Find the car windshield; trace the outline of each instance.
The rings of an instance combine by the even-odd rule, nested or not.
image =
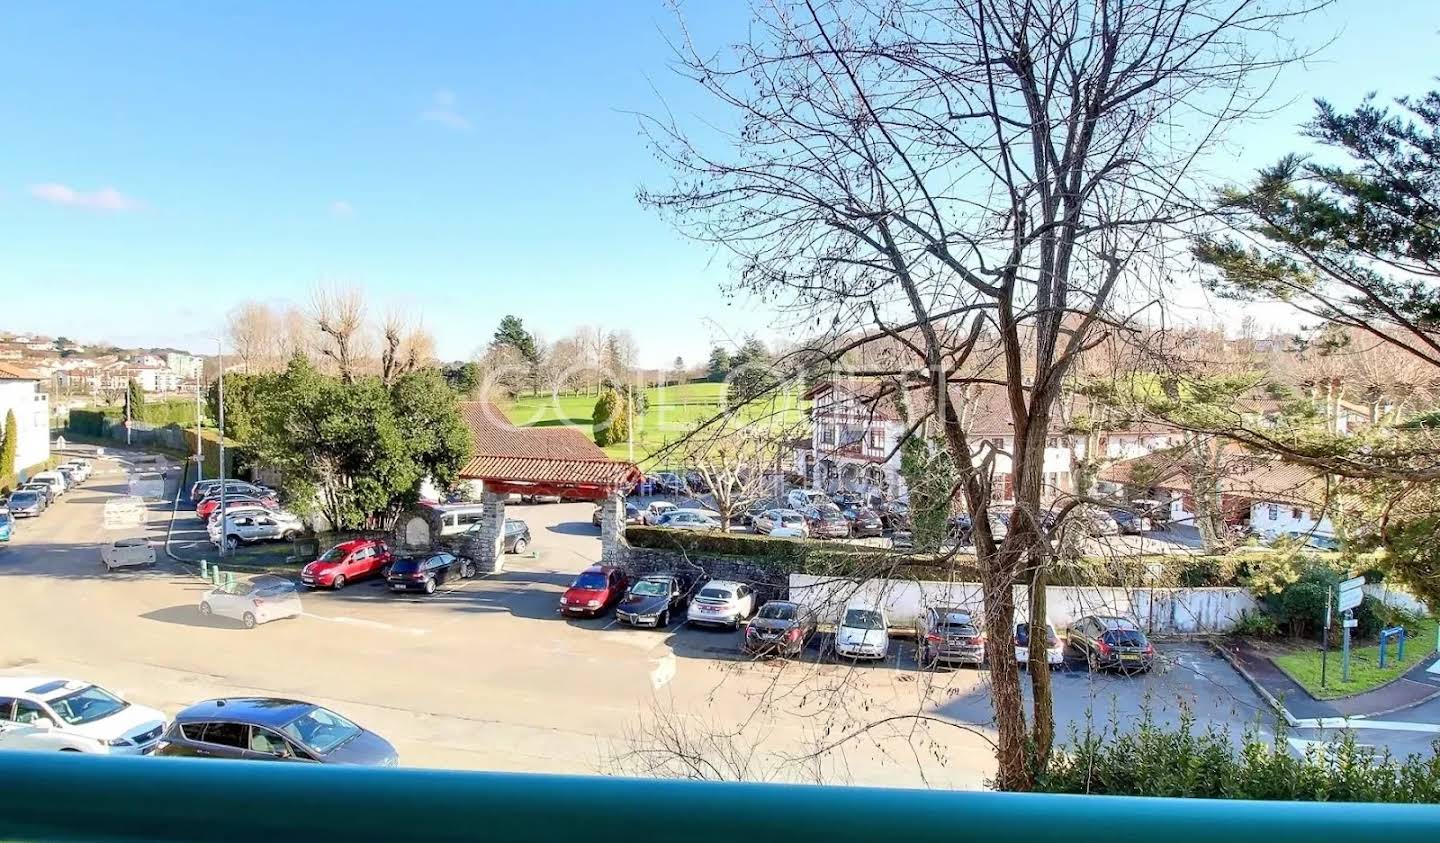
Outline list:
[[[37,499],[37,494],[28,492],[17,492],[12,494],[9,500],[11,504],[26,506],[33,504]]]
[[[50,701],[49,704],[60,718],[70,725],[79,725],[93,722],[105,718],[126,708],[129,704],[97,686],[89,686],[79,691]]]
[[[786,514],[779,517],[781,525],[792,526],[802,524],[804,520],[803,516],[796,514]]]
[[[700,597],[712,599],[727,600],[731,599],[734,595],[730,590],[718,588],[704,588],[699,593]]]
[[[1110,630],[1102,637],[1106,642],[1115,646],[1143,646],[1147,643],[1143,634],[1137,630],[1121,629],[1123,630]]]
[[[594,590],[604,589],[607,584],[607,578],[603,573],[595,572],[587,572],[582,574],[573,582],[572,587],[577,589]]]
[[[330,562],[339,561],[344,558],[347,552],[340,546],[336,546],[331,548],[318,557],[317,561],[324,562]]]
[[[359,727],[337,714],[318,707],[280,728],[284,734],[300,743],[313,749],[321,755],[327,754],[342,744],[360,734]]]
[[[1024,647],[1029,645],[1029,624],[1025,623],[1021,623],[1016,626],[1015,640],[1017,646]],[[1046,645],[1052,647],[1059,643],[1058,637],[1053,627],[1047,625],[1046,632]]]
[[[758,617],[765,619],[774,620],[791,621],[797,618],[797,609],[794,605],[786,604],[767,604],[758,612]]]
[[[632,590],[633,594],[644,596],[656,596],[665,595],[668,590],[668,583],[661,581],[642,581],[636,584]]]
[[[867,609],[848,609],[845,614],[842,625],[851,628],[871,630],[882,629],[884,625],[881,615],[878,611]]]

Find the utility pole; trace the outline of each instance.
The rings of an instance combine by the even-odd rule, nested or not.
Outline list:
[[[201,388],[204,375],[197,375],[195,385],[196,413],[195,431],[196,435],[195,457],[196,465],[196,482],[203,480],[203,445],[201,421],[203,414]]]
[[[1322,664],[1321,687],[1326,689],[1328,654],[1328,631],[1332,622],[1333,588],[1327,587],[1327,594],[1324,625],[1322,632]]]
[[[633,464],[635,460],[634,453],[634,422],[633,405],[635,397],[633,378],[630,387],[630,393],[627,397],[627,425],[628,447],[628,458],[630,463]]]
[[[220,534],[219,555],[222,559],[226,554],[226,478],[224,436],[225,425],[224,420],[225,399],[224,394],[224,368],[223,349],[217,338],[218,384],[219,463],[217,471],[220,482],[220,501],[219,505],[220,517]]]

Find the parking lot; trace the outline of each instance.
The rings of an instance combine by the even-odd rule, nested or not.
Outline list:
[[[390,595],[376,582],[356,583],[342,592],[303,593],[304,616],[245,630],[235,621],[200,617],[196,606],[208,586],[181,566],[165,562],[153,570],[103,574],[96,544],[119,536],[103,527],[104,502],[126,490],[122,466],[104,459],[89,484],[69,494],[45,517],[23,524],[16,541],[0,554],[10,620],[0,672],[43,673],[90,679],[169,713],[205,697],[248,693],[297,697],[329,705],[393,740],[405,765],[557,772],[654,772],[666,753],[722,740],[747,761],[740,777],[885,785],[979,787],[992,768],[987,673],[973,668],[919,671],[911,641],[896,640],[882,663],[853,665],[824,660],[817,645],[800,660],[752,662],[738,655],[739,633],[684,628],[641,630],[617,625],[612,618],[564,619],[554,613],[560,593],[600,552],[589,504],[513,505],[509,515],[527,520],[534,539],[529,554],[508,557],[506,573],[454,583],[431,597]],[[1263,710],[1250,688],[1200,644],[1166,644],[1162,669],[1145,676],[1094,676],[1068,665],[1055,679],[1059,730],[1132,723],[1144,705],[1169,721],[1187,704],[1201,720],[1238,728]],[[160,536],[169,508],[155,503],[149,512],[152,536]]]

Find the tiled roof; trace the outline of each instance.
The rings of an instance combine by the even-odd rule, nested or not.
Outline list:
[[[519,427],[511,423],[497,406],[487,401],[460,402],[461,415],[471,435],[473,453],[478,456],[492,456],[586,460],[607,460],[607,454],[578,429],[563,427],[546,428],[532,427]]]
[[[37,381],[42,379],[38,374],[25,368],[4,362],[0,362],[0,380],[35,380]]]
[[[606,459],[592,460],[531,457],[491,456],[475,456],[461,470],[461,476],[470,479],[544,484],[549,483],[614,487],[632,485],[640,480],[640,472],[631,464]]]
[[[1238,449],[1229,449],[1220,457],[1218,485],[1222,494],[1262,501],[1317,505],[1324,502],[1325,494],[1324,485],[1319,476],[1306,467],[1284,462],[1272,457],[1254,454]],[[1183,459],[1171,452],[1163,452],[1113,463],[1099,471],[1099,479],[1109,482],[1123,484],[1131,483],[1141,465],[1150,467],[1141,474],[1148,473],[1152,479],[1148,480],[1148,487],[1186,492],[1191,491],[1191,472]]]

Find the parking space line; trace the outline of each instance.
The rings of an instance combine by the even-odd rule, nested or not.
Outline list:
[[[398,626],[380,621],[342,616],[328,617],[304,611],[301,616],[321,621],[365,626],[393,631],[401,631],[418,636],[427,634],[428,630],[420,628]]]

